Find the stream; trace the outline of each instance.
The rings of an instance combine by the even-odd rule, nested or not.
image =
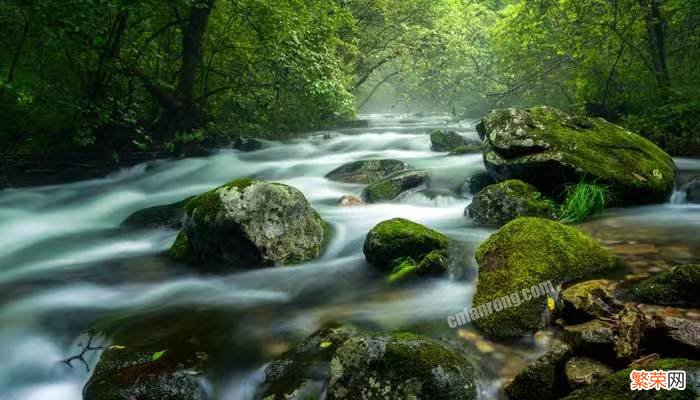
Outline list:
[[[282,143],[268,142],[263,150],[247,153],[224,149],[208,157],[145,163],[104,178],[62,185],[0,190],[0,400],[78,400],[91,373],[78,361],[71,368],[60,361],[80,352],[94,321],[117,315],[166,315],[173,310],[217,311],[203,323],[235,337],[236,346],[220,350],[230,362],[202,380],[214,398],[225,400],[251,399],[264,365],[328,321],[343,320],[374,330],[409,330],[461,342],[472,352],[481,377],[481,399],[497,398],[499,384],[543,352],[551,335],[546,332],[520,340],[493,342],[482,337],[470,326],[450,330],[445,318],[469,305],[474,291],[474,273],[458,274],[403,287],[391,287],[366,264],[361,250],[365,235],[376,223],[394,217],[407,218],[441,231],[460,243],[466,271],[474,271],[474,249],[494,230],[473,225],[462,215],[471,198],[459,188],[468,177],[483,169],[482,154],[451,156],[430,150],[429,129],[448,127],[467,137],[477,138],[473,121],[452,122],[443,116],[403,119],[398,115],[367,115],[369,127],[316,133]],[[118,226],[130,214],[145,207],[173,203],[239,177],[249,176],[280,182],[299,188],[333,229],[333,236],[322,257],[304,265],[242,271],[222,276],[199,275],[159,255],[175,240],[175,230],[125,231]],[[628,278],[647,275],[681,263],[700,262],[700,205],[684,204],[674,195],[674,201],[659,205],[609,210],[580,227],[629,262]],[[359,194],[364,186],[329,181],[323,176],[345,162],[377,158],[401,159],[413,167],[430,170],[430,187],[404,195],[393,203],[349,207],[338,207],[338,199],[345,194]],[[676,159],[684,176],[700,175],[700,159]],[[100,351],[89,351],[84,358],[93,369]],[[110,344],[98,336],[96,344]]]

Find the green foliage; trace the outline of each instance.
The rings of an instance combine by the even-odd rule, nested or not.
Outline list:
[[[606,186],[581,182],[576,185],[567,187],[565,200],[561,207],[559,215],[559,221],[566,223],[578,223],[590,216],[600,212],[612,201],[612,196],[610,191]]]
[[[392,271],[387,280],[390,283],[398,282],[403,280],[417,271],[418,267],[416,262],[410,257],[404,257],[394,260],[394,265]]]

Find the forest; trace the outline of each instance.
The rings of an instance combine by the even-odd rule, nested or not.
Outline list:
[[[0,398],[4,400],[449,400],[516,400],[699,399],[700,387],[700,0],[0,0]]]

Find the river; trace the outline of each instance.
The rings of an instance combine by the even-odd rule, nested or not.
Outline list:
[[[474,288],[474,272],[459,273],[407,287],[391,287],[363,261],[362,244],[367,231],[376,223],[394,217],[405,217],[441,231],[461,243],[464,271],[474,271],[473,251],[493,230],[472,225],[462,214],[471,197],[458,191],[464,179],[483,169],[481,154],[453,156],[430,151],[429,129],[448,127],[475,139],[474,121],[453,122],[439,116],[402,120],[398,115],[368,115],[370,127],[317,133],[282,143],[268,141],[264,150],[248,153],[225,149],[207,157],[151,162],[126,169],[106,178],[54,186],[0,190],[0,398],[8,400],[78,400],[90,373],[78,362],[71,369],[60,361],[79,352],[94,321],[116,315],[168,315],[168,310],[224,310],[236,327],[210,319],[212,331],[224,327],[240,346],[220,350],[232,360],[227,367],[203,378],[206,388],[220,400],[250,399],[265,363],[323,324],[335,320],[350,321],[366,328],[388,330],[409,329],[462,342],[473,354],[481,375],[481,398],[493,398],[500,382],[543,352],[548,339],[547,334],[510,342],[489,342],[470,327],[457,330],[447,327],[446,317],[470,304]],[[285,183],[300,189],[333,229],[333,237],[322,257],[305,265],[243,271],[223,276],[200,276],[159,256],[175,240],[175,230],[125,231],[118,226],[130,213],[146,207],[175,202],[246,175]],[[610,210],[581,227],[623,256],[638,261],[630,273],[643,274],[676,263],[700,261],[700,205],[670,203],[622,210]],[[371,158],[393,158],[430,171],[431,181],[427,190],[408,194],[395,202],[357,207],[339,207],[336,202],[344,194],[359,194],[363,186],[331,182],[323,176],[345,162]],[[700,173],[700,160],[680,159],[676,162],[685,175]],[[86,359],[93,368],[99,357],[99,350],[86,353]],[[99,345],[108,339],[96,338]]]

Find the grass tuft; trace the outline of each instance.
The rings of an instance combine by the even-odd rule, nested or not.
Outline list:
[[[394,261],[394,266],[392,272],[387,280],[390,283],[401,281],[405,279],[418,269],[417,263],[410,257],[404,257],[398,259]]]
[[[567,187],[566,192],[566,198],[560,209],[559,218],[560,221],[568,224],[581,222],[590,216],[600,212],[612,201],[612,196],[608,186],[581,182],[575,185]]]

